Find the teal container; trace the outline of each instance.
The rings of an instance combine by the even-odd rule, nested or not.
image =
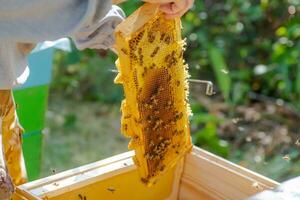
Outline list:
[[[19,87],[15,88],[13,92],[17,107],[17,111],[20,123],[25,131],[23,135],[23,149],[26,167],[29,180],[30,181],[37,179],[40,175],[41,167],[43,136],[43,130],[45,126],[45,116],[48,105],[49,84],[51,80],[52,59],[55,48],[59,48],[65,50],[70,50],[69,39],[62,39],[55,42],[46,42],[38,45],[36,49],[29,55],[29,61],[30,75],[26,83]]]

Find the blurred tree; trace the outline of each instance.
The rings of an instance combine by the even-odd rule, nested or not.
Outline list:
[[[188,47],[186,53],[186,59],[190,65],[192,76],[207,79],[216,79],[218,83],[218,88],[226,99],[230,98],[231,102],[235,104],[247,102],[247,93],[251,91],[293,102],[294,104],[298,104],[299,100],[300,83],[299,62],[300,43],[299,39],[300,33],[300,20],[299,16],[300,6],[300,0],[230,0],[222,1],[207,0],[203,1],[196,1],[192,11],[186,14],[183,20],[184,32],[188,39]],[[214,68],[214,77],[211,72]]]

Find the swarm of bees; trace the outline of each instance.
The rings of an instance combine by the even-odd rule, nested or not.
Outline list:
[[[119,73],[115,80],[116,83],[123,84],[125,96],[121,107],[122,113],[121,125],[122,133],[126,136],[131,137],[129,148],[134,149],[136,154],[134,158],[135,163],[139,168],[141,176],[141,180],[149,186],[156,182],[157,178],[167,170],[173,167],[192,147],[190,137],[188,116],[191,114],[188,101],[188,86],[187,82],[188,76],[187,67],[183,58],[184,42],[181,38],[180,27],[180,19],[168,20],[151,5],[145,4],[141,8],[118,27],[116,33],[116,47],[119,58],[116,62]],[[126,24],[132,21],[135,17],[135,24],[140,24],[140,27],[126,32],[123,30]],[[152,14],[147,20],[137,16],[142,14],[144,10],[151,10]],[[139,20],[145,20],[145,22],[137,21]]]

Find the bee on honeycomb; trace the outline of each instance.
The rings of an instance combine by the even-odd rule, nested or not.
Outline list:
[[[183,58],[184,42],[181,37],[181,26],[180,19],[168,20],[164,18],[163,14],[159,12],[157,5],[145,4],[116,28],[116,49],[119,57],[116,63],[119,73],[114,81],[123,85],[125,96],[121,106],[122,116],[121,122],[122,126],[121,131],[126,136],[131,137],[129,148],[135,150],[135,155],[134,160],[138,167],[141,176],[141,180],[148,185],[154,184],[160,175],[177,164],[177,162],[192,148],[189,127],[189,120],[190,110],[188,102],[188,87],[187,80],[188,76],[187,67]]]

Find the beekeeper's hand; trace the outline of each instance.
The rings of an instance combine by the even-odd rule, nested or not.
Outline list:
[[[165,13],[166,18],[171,19],[176,17],[180,17],[183,15],[193,6],[194,0],[144,0],[145,2],[154,3],[160,4],[160,10]]]

